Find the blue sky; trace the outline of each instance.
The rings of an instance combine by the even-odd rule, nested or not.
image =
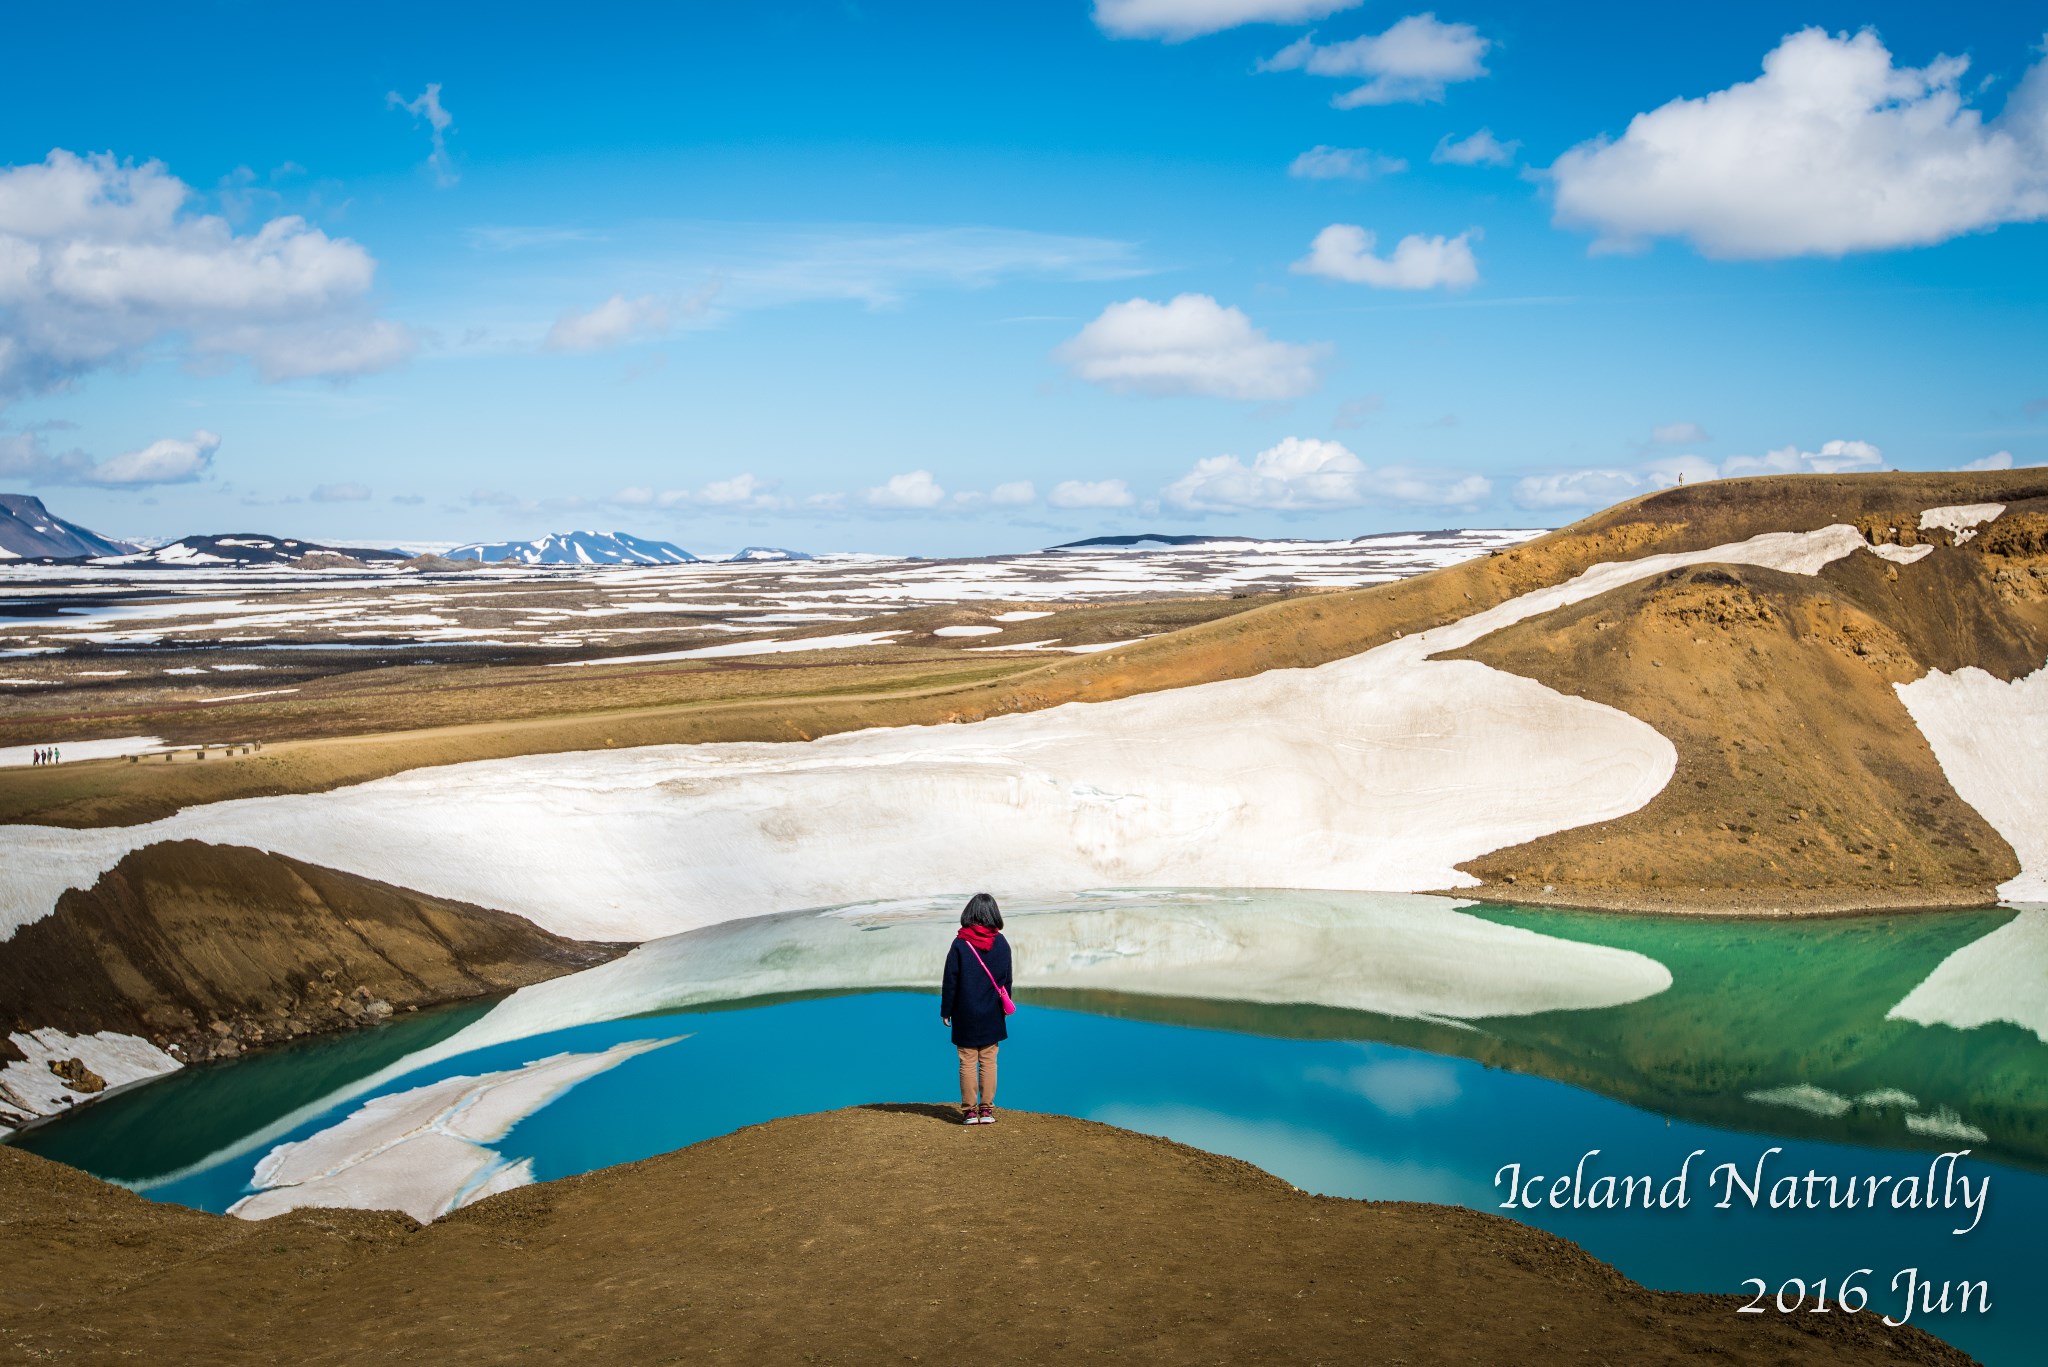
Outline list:
[[[1019,6],[876,4],[497,6],[485,20],[441,7],[357,5],[348,14],[218,0],[183,6],[109,5],[87,36],[58,8],[16,9],[0,114],[0,484],[116,535],[254,529],[353,542],[472,540],[612,525],[712,552],[750,543],[943,554],[1011,550],[1117,529],[1329,536],[1410,527],[1555,524],[1674,478],[1778,469],[1936,468],[2048,461],[2048,75],[2029,82],[2048,20],[2010,5],[1728,5],[1701,19],[1617,5],[1403,7],[1372,0],[1062,0]]]

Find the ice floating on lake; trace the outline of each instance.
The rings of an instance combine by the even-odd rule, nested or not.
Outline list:
[[[230,1207],[230,1213],[249,1219],[262,1219],[306,1206],[401,1210],[423,1224],[493,1193],[532,1182],[530,1162],[507,1159],[493,1147],[519,1122],[583,1081],[649,1051],[676,1042],[673,1038],[629,1042],[600,1053],[554,1055],[512,1070],[453,1078],[376,1098],[339,1123],[298,1142],[280,1145],[258,1163],[252,1184],[261,1189]]]
[[[1399,894],[1326,894],[1268,891],[1253,901],[1206,900],[1169,893],[1141,900],[1095,895],[1068,909],[1027,910],[1029,902],[1012,902],[1008,928],[1019,983],[1033,989],[1108,991],[1205,1000],[1314,1005],[1410,1018],[1460,1021],[1619,1005],[1664,992],[1672,981],[1665,966],[1642,954],[1558,938],[1463,913],[1445,899]],[[957,927],[956,898],[919,915],[899,906],[871,919],[860,906],[829,914],[793,914],[735,922],[646,944],[619,961],[521,990],[435,1049],[455,1053],[594,1021],[720,1002],[800,993],[930,986]]]
[[[1235,897],[1204,891],[1154,889],[1093,892],[1053,900],[1003,899],[1021,987],[1328,1007],[1458,1023],[1551,1011],[1595,1009],[1639,1000],[1667,990],[1672,980],[1663,965],[1639,953],[1567,940],[1463,913],[1448,899],[1413,895],[1268,891]],[[759,997],[931,987],[957,925],[960,897],[949,894],[737,921],[650,943],[609,964],[521,989],[455,1034],[316,1101],[185,1169],[151,1178],[147,1190],[255,1150],[353,1098],[476,1051],[597,1022]]]

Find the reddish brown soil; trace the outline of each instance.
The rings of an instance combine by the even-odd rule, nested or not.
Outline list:
[[[642,1162],[497,1196],[423,1229],[401,1215],[303,1211],[256,1225],[155,1204],[28,1155],[0,1147],[0,1236],[9,1274],[0,1287],[0,1362],[231,1364],[588,1362],[593,1363],[1061,1363],[1100,1358],[1170,1364],[1540,1363],[1963,1364],[1971,1360],[1915,1328],[1886,1331],[1873,1316],[1737,1316],[1738,1298],[1648,1292],[1567,1242],[1500,1218],[1454,1208],[1310,1197],[1243,1163],[1084,1121],[1010,1113],[994,1127],[961,1128],[939,1107],[867,1108],[782,1120]]]

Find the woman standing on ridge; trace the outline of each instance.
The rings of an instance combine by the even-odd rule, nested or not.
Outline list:
[[[942,979],[941,1020],[950,1027],[959,1058],[962,1117],[964,1124],[994,1124],[993,1104],[997,1082],[997,1049],[1007,1035],[1006,1016],[1016,1009],[1009,995],[1012,979],[1012,958],[1009,944],[1000,933],[1003,921],[997,902],[987,893],[976,893],[961,913],[961,927],[949,950]]]

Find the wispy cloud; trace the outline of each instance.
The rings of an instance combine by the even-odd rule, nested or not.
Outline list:
[[[1366,78],[1365,83],[1333,98],[1332,106],[1342,109],[1403,103],[1441,102],[1448,85],[1473,80],[1488,74],[1483,60],[1493,44],[1468,23],[1442,23],[1429,13],[1405,17],[1380,34],[1319,46],[1312,34],[1301,38],[1261,64],[1265,71],[1292,71],[1337,78]]]
[[[387,107],[400,109],[413,115],[416,122],[423,122],[429,127],[432,149],[426,164],[434,175],[437,184],[445,188],[454,185],[459,178],[446,147],[446,134],[453,125],[453,117],[441,103],[440,94],[443,86],[439,83],[428,83],[421,95],[408,100],[395,90],[387,93]]]
[[[1160,39],[1173,43],[1251,23],[1300,24],[1358,6],[1364,0],[1095,0],[1094,19],[1100,30],[1114,37]]]
[[[201,429],[188,438],[163,438],[137,449],[101,460],[79,450],[52,452],[44,442],[42,430],[0,434],[0,478],[37,484],[78,485],[130,488],[192,482],[205,478],[221,441],[220,435]]]

